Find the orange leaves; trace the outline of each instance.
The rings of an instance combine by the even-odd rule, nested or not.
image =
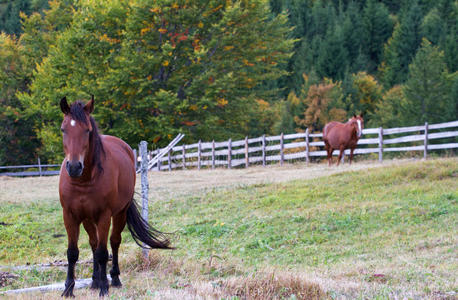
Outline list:
[[[227,46],[225,46],[224,49],[226,51],[232,50],[234,47],[235,46],[229,45]]]
[[[247,59],[243,59],[243,63],[247,66],[254,66],[254,64],[249,62]]]
[[[224,98],[219,98],[217,101],[217,103],[219,107],[223,107],[227,105],[228,103],[228,101]]]
[[[167,31],[167,29],[165,28],[160,28],[158,31],[163,34],[165,34]]]
[[[193,121],[185,121],[181,123],[184,125],[189,126],[193,126],[197,124],[197,122]]]
[[[104,34],[98,37],[98,38],[100,41],[104,41],[109,43],[112,44],[119,43],[120,41],[119,39],[107,37],[109,36],[105,33]]]

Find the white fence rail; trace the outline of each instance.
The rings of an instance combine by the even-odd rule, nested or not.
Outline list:
[[[231,140],[219,142],[199,142],[194,144],[177,146],[167,149],[168,153],[159,160],[154,170],[167,170],[193,168],[200,169],[204,167],[213,168],[220,166],[224,166],[228,168],[239,167],[247,167],[251,164],[259,163],[264,166],[272,162],[278,162],[282,165],[285,161],[303,159],[308,163],[312,157],[318,157],[327,156],[322,139],[322,133],[309,133],[308,128],[305,133],[285,134],[274,136],[264,136],[233,141]],[[421,151],[425,158],[429,151],[443,149],[453,149],[458,148],[458,121],[444,123],[407,127],[386,129],[380,128],[363,129],[363,138],[358,141],[358,145],[353,154],[362,154],[377,153],[379,161],[383,161],[383,153],[390,152]],[[158,149],[150,152],[151,158],[165,149]],[[450,139],[444,143],[436,143],[438,139]],[[333,154],[338,155],[339,151],[335,150]],[[345,150],[345,154],[349,155],[349,150]]]

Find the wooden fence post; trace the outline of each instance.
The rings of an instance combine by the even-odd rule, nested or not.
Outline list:
[[[280,165],[282,166],[284,162],[284,135],[282,131],[280,138]]]
[[[231,165],[232,153],[232,142],[230,138],[228,141],[228,153],[227,158],[228,168],[231,169]]]
[[[424,137],[424,159],[428,158],[427,157],[428,139],[428,122],[425,122]]]
[[[383,158],[383,129],[381,126],[379,129],[379,134],[378,132],[379,138],[379,162],[382,162]]]
[[[308,165],[310,161],[309,155],[310,151],[309,146],[309,128],[307,128],[305,134],[306,150],[306,164]]]
[[[38,161],[39,175],[41,178],[42,174],[42,170],[40,158],[38,156]]]
[[[262,162],[263,166],[266,166],[266,144],[265,133],[262,137]]]
[[[148,219],[148,194],[149,190],[148,177],[148,159],[147,142],[142,140],[140,144],[141,166],[141,187],[142,209],[142,217],[147,223]],[[148,249],[143,249],[143,254],[146,259],[148,255]]]
[[[246,136],[245,139],[245,167],[248,168],[249,166],[249,151],[248,136]]]
[[[135,163],[135,170],[137,170],[138,164],[137,154],[137,150],[135,149],[133,149],[134,157],[135,161],[134,165]]]
[[[182,169],[185,170],[186,168],[186,159],[185,150],[185,146],[183,143],[182,148]]]
[[[168,152],[168,170],[171,171],[172,171],[172,165],[171,154],[172,150],[171,148]]]
[[[201,140],[199,140],[198,143],[198,170],[202,169],[201,168]]]
[[[161,171],[162,157],[158,159],[157,166],[157,171]]]
[[[215,142],[213,139],[212,144],[212,169],[215,169]]]

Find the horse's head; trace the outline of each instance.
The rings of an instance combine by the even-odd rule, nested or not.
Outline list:
[[[349,123],[355,126],[357,133],[357,137],[360,138],[362,134],[362,130],[364,129],[364,122],[363,115],[362,113],[359,115],[353,115],[353,116],[350,120],[349,118]]]
[[[61,130],[63,134],[63,144],[65,155],[66,164],[65,166],[69,176],[75,178],[81,176],[83,172],[85,159],[88,154],[90,143],[90,136],[93,129],[90,115],[94,108],[94,97],[87,104],[83,106],[83,103],[78,101],[69,106],[65,97],[60,100],[61,109],[64,114],[64,118],[61,126]]]

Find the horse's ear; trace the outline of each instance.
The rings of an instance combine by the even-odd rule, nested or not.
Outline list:
[[[63,97],[60,102],[60,106],[63,113],[66,115],[70,113],[70,106],[68,104],[66,97]]]
[[[89,114],[91,114],[93,112],[94,108],[94,95],[91,95],[91,100],[85,105],[84,110]]]
[[[354,113],[353,118],[356,118],[356,114],[355,115]]]
[[[361,112],[359,116],[362,118],[363,118],[363,113]]]

